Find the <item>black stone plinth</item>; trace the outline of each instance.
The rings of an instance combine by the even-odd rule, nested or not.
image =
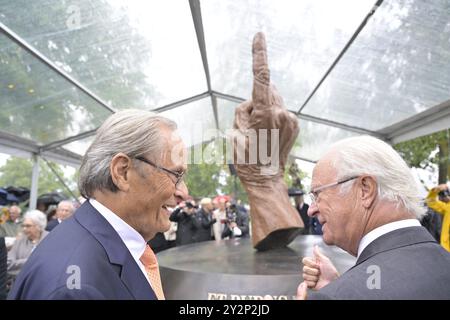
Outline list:
[[[158,253],[158,259],[160,267],[161,277],[166,299],[181,300],[187,299],[200,300],[224,299],[231,300],[243,299],[247,300],[260,299],[294,299],[298,284],[302,282],[301,261],[304,256],[312,256],[313,245],[318,244],[324,254],[331,259],[340,273],[344,272],[354,265],[356,259],[344,251],[336,247],[324,244],[321,236],[306,235],[308,236],[298,236],[288,247],[261,252],[255,250],[252,246],[250,239],[235,239],[218,242],[208,241],[174,248]]]

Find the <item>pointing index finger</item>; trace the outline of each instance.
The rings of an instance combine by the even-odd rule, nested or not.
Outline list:
[[[255,109],[260,109],[270,106],[270,72],[268,66],[267,52],[265,36],[262,32],[258,32],[254,37],[253,42],[252,52],[253,56],[253,77],[254,77],[252,98]]]

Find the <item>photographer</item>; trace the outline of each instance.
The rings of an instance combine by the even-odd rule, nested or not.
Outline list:
[[[440,243],[446,250],[450,252],[450,193],[447,185],[445,183],[431,189],[426,199],[426,202],[429,207],[443,216],[441,235],[441,239]]]
[[[177,222],[176,241],[176,246],[184,245],[189,244],[195,242],[194,237],[197,229],[195,221],[195,213],[197,208],[194,201],[190,201],[186,202],[182,201],[179,205],[171,214],[170,221]]]
[[[230,238],[241,237],[249,237],[249,220],[248,215],[245,209],[239,207],[235,204],[230,204],[226,210],[226,220],[222,221],[225,225],[224,229],[221,236],[223,240],[228,237]]]
[[[201,207],[196,214],[194,222],[197,228],[196,233],[194,236],[195,242],[199,242],[212,240],[212,225],[217,221],[213,216],[213,209],[214,209],[212,201],[210,198],[203,198],[200,202]]]

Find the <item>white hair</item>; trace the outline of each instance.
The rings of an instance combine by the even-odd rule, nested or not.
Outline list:
[[[93,192],[97,190],[108,190],[115,192],[118,190],[112,180],[109,167],[112,159],[116,154],[122,152],[132,158],[144,155],[148,153],[152,154],[154,158],[162,155],[161,151],[164,144],[160,133],[161,125],[165,125],[169,129],[175,131],[177,127],[176,123],[168,119],[145,110],[130,109],[117,112],[109,117],[98,130],[94,141],[89,148],[83,158],[79,173],[79,189],[82,196],[86,198],[92,197]]]
[[[425,211],[420,205],[420,199],[418,187],[413,177],[410,169],[405,162],[400,156],[391,146],[379,139],[369,136],[359,136],[341,140],[331,146],[331,149],[337,157],[333,158],[332,163],[337,172],[337,180],[368,174],[375,177],[378,187],[378,194],[380,198],[397,204],[405,209],[419,219],[425,215]],[[343,193],[348,192],[354,181],[350,181],[350,183],[343,184],[340,189]]]
[[[60,208],[62,205],[67,204],[69,205],[72,211],[74,211],[75,208],[73,202],[69,200],[63,200],[59,202],[57,206],[57,208]]]
[[[29,219],[33,221],[40,229],[42,231],[44,231],[47,224],[47,219],[45,214],[39,210],[30,210],[26,212],[24,216],[24,219]]]

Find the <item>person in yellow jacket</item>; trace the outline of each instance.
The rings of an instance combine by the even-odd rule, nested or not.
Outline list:
[[[446,250],[450,252],[450,193],[447,185],[445,183],[431,189],[426,199],[426,202],[429,207],[435,211],[443,215],[442,227],[441,234],[441,239],[440,243]]]

